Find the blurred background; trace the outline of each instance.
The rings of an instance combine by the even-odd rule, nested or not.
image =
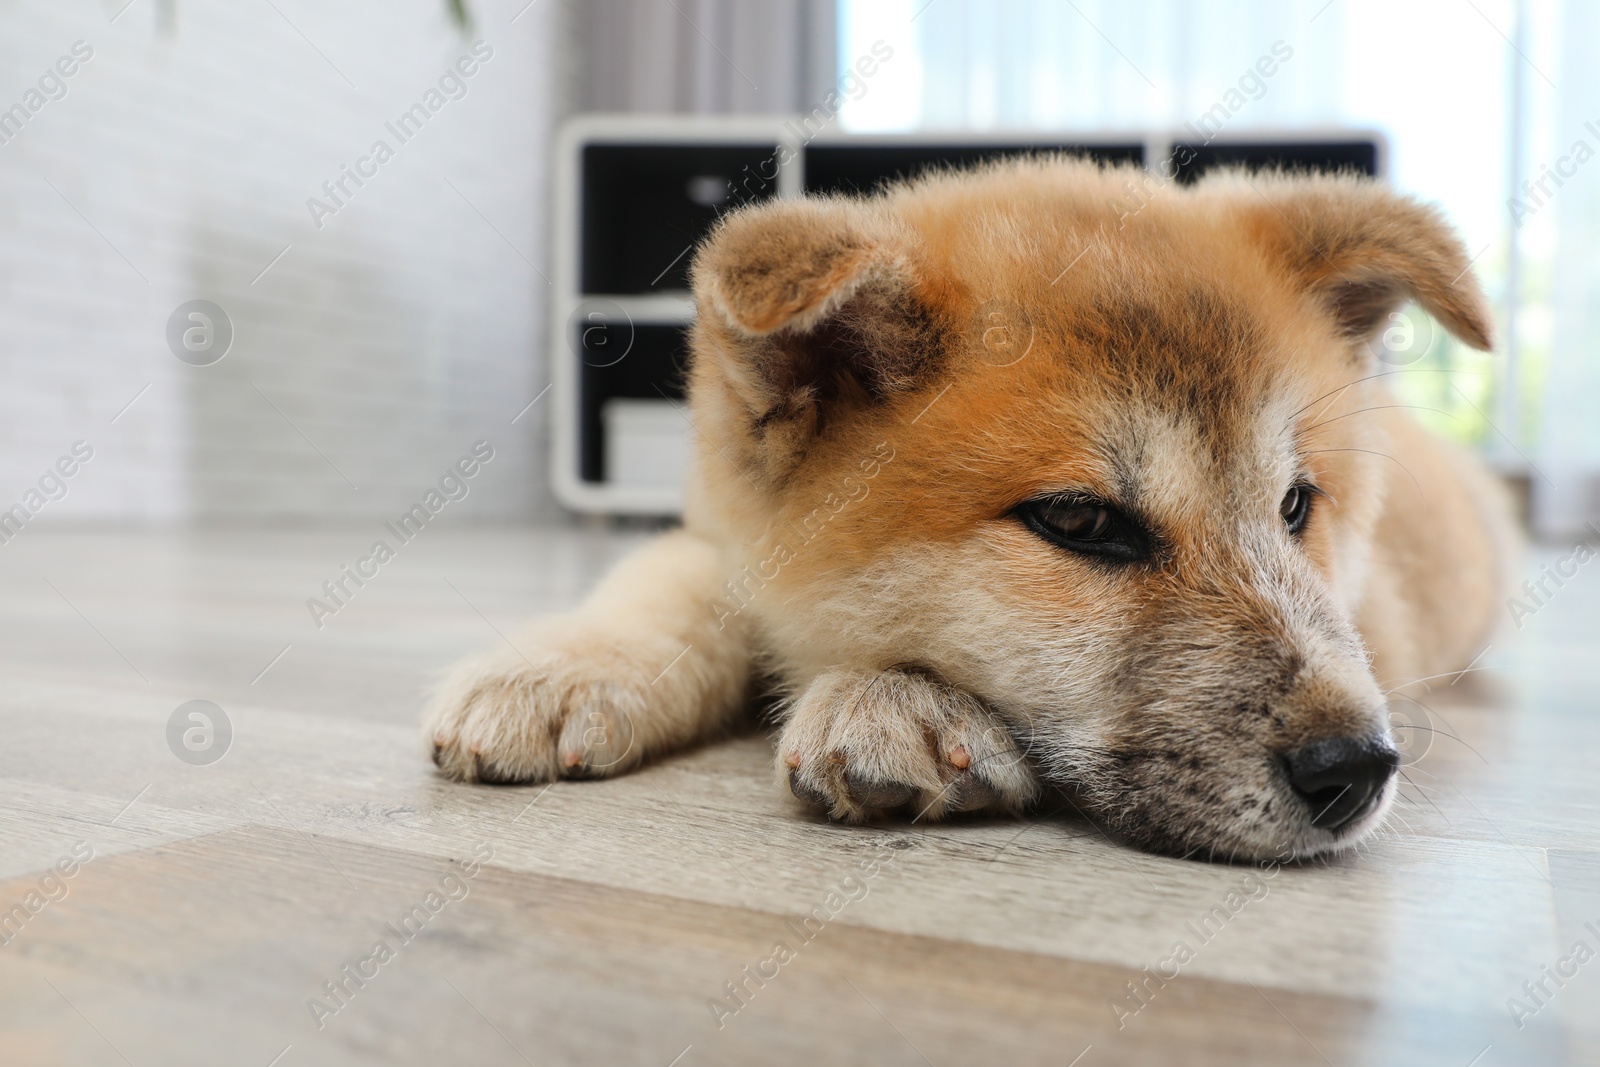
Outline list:
[[[1600,72],[1588,52],[1600,37],[1600,8],[1580,0],[1197,0],[463,0],[313,3],[308,0],[2,0],[0,7],[0,313],[0,508],[22,499],[75,440],[89,442],[95,457],[35,519],[53,524],[371,517],[399,511],[474,439],[492,438],[501,458],[455,511],[500,519],[557,518],[549,443],[560,394],[551,395],[551,316],[567,311],[556,290],[555,130],[574,113],[826,116],[827,135],[1011,135],[1045,141],[1181,130],[1212,109],[1275,44],[1287,57],[1228,119],[1227,136],[1357,129],[1382,135],[1389,181],[1443,206],[1462,233],[1496,309],[1501,351],[1480,357],[1440,335],[1396,383],[1441,431],[1472,443],[1530,486],[1539,531],[1569,538],[1600,513],[1600,426],[1589,412],[1600,395],[1600,114]],[[233,334],[225,359],[200,367],[175,359],[166,335],[176,308],[198,298],[224,309]],[[822,106],[876,42],[893,56]],[[428,105],[425,128],[385,131],[418,102]],[[368,146],[389,141],[393,157],[373,161]]]

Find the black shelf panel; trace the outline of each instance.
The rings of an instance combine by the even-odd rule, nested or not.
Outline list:
[[[722,211],[735,204],[768,199],[776,195],[776,145],[768,143],[589,144],[582,149],[580,272],[582,292],[593,294],[630,295],[687,290],[691,246],[699,241]]]
[[[1327,172],[1350,171],[1374,177],[1379,174],[1379,147],[1372,140],[1336,140],[1323,142],[1304,141],[1282,142],[1244,142],[1200,144],[1179,141],[1174,144],[1172,164],[1176,180],[1182,184],[1193,184],[1207,171],[1222,166],[1241,165],[1251,172],[1279,167],[1292,172]]]
[[[582,481],[599,484],[606,482],[603,404],[613,398],[670,400],[681,405],[685,399],[688,361],[688,323],[632,323],[626,319],[597,314],[571,324],[570,343],[580,365],[579,388],[580,429],[579,452],[579,475]]]
[[[804,150],[804,185],[807,192],[859,194],[871,193],[884,184],[900,178],[913,177],[933,167],[965,167],[985,161],[1010,156],[1063,152],[1113,163],[1143,164],[1146,152],[1143,142],[1033,142],[1020,140],[1012,143],[969,144],[810,144]]]

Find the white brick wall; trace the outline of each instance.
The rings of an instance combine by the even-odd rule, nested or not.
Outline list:
[[[76,439],[90,441],[96,455],[41,516],[144,519],[240,515],[371,516],[408,507],[476,438],[492,439],[499,456],[459,510],[521,516],[549,507],[544,456],[548,396],[515,424],[508,423],[543,386],[544,226],[549,128],[558,109],[560,0],[472,0],[476,24],[465,38],[448,22],[442,0],[138,0],[117,16],[125,0],[33,0],[0,6],[0,110],[17,103],[79,39],[95,54],[0,150],[0,510],[17,500]],[[209,368],[184,365],[166,347],[166,319],[179,304],[200,297],[221,305],[235,324],[232,351]],[[426,93],[478,37],[494,51],[452,99],[404,146],[383,127]],[[381,137],[397,152],[319,231],[305,203]],[[150,386],[114,425],[109,420],[146,385]],[[257,281],[252,281],[287,244],[290,251]]]

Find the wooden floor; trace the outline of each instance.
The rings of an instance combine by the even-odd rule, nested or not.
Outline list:
[[[758,734],[673,759],[624,779],[521,788],[465,787],[438,781],[417,740],[418,692],[431,672],[531,613],[565,606],[637,536],[595,529],[429,528],[319,630],[304,603],[382,531],[357,528],[65,534],[32,527],[0,549],[0,910],[0,1063],[11,1065],[609,1064],[660,1067],[723,1063],[1020,1064],[1438,1064],[1450,1067],[1600,1062],[1600,962],[1563,963],[1579,940],[1600,951],[1600,564],[1578,576],[1484,657],[1485,671],[1396,707],[1411,724],[1409,786],[1388,829],[1357,854],[1252,880],[1250,869],[1158,858],[1115,845],[1070,811],[1026,821],[843,828],[801,816],[771,785],[769,741]],[[184,761],[168,742],[168,719],[188,700],[214,701],[233,727],[224,757],[206,766]],[[1181,940],[1194,957],[1165,981],[1154,974]]]

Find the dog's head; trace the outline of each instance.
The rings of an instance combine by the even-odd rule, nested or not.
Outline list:
[[[1191,189],[1152,186],[1136,172],[1037,160],[920,181],[873,199],[786,201],[731,214],[698,253],[692,402],[703,441],[697,521],[719,524],[765,583],[750,603],[795,680],[829,665],[917,665],[984,700],[1006,723],[1047,779],[1076,786],[1103,818],[1148,848],[1229,856],[1307,855],[1348,844],[1380,821],[1395,788],[1386,705],[1352,620],[1389,478],[1377,421],[1354,413],[1386,403],[1370,342],[1394,310],[1413,298],[1469,345],[1489,347],[1487,311],[1460,245],[1434,211],[1359,179],[1224,176]]]

